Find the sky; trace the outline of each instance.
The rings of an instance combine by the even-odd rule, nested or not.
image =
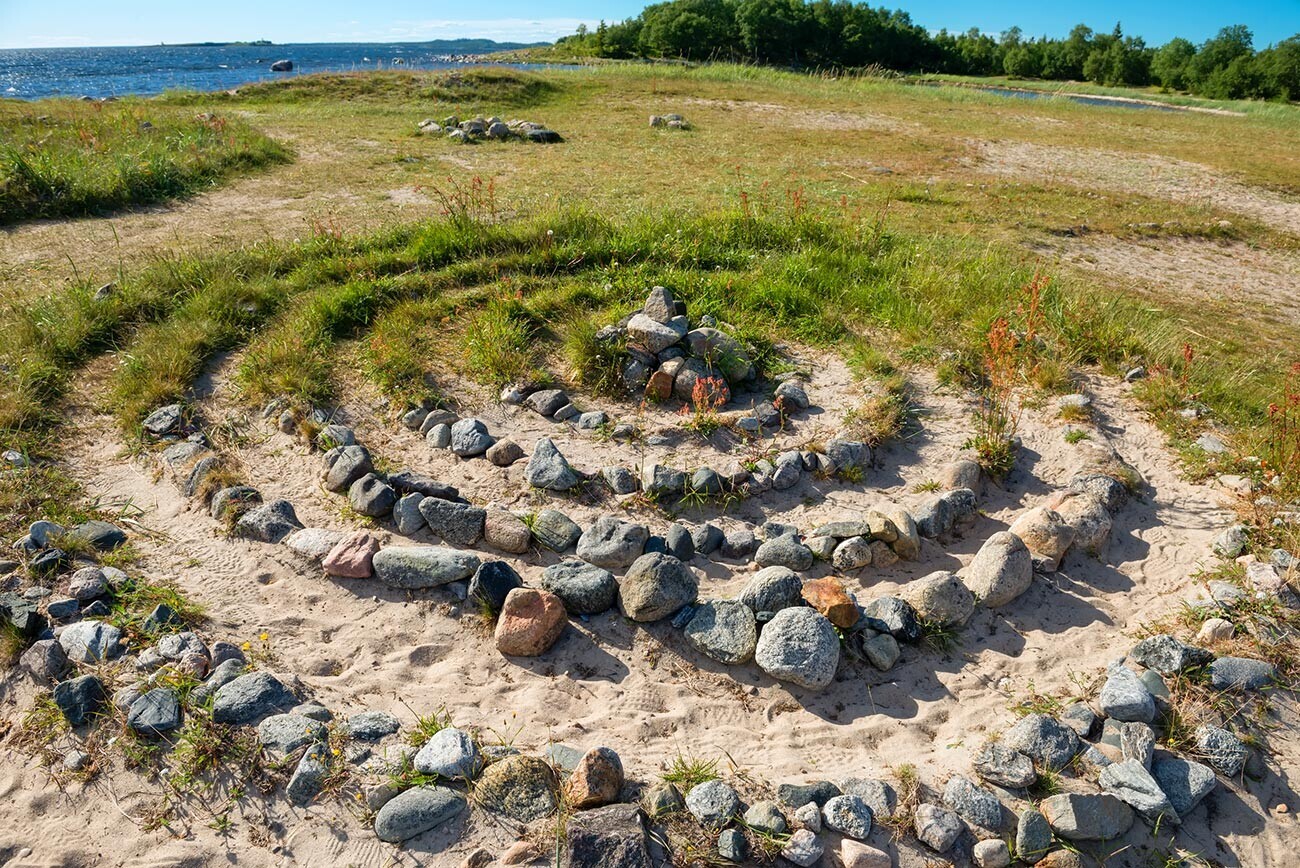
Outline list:
[[[521,42],[546,41],[574,31],[579,24],[618,20],[636,14],[646,4],[640,0],[551,0],[545,4],[523,0],[480,0],[472,4],[437,0],[215,0],[0,0],[0,48],[125,45],[266,39],[276,42],[387,42],[472,37]],[[1227,24],[1245,23],[1253,30],[1257,49],[1300,32],[1300,0],[1094,0],[1080,5],[1028,0],[872,0],[873,5],[903,8],[919,24],[931,30],[963,31],[973,27],[993,34],[1018,24],[1027,36],[1063,36],[1077,22],[1108,32],[1118,20],[1126,33],[1143,37],[1155,46],[1179,35],[1199,43]]]

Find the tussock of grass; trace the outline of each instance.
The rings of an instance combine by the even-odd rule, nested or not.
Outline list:
[[[545,374],[539,370],[535,359],[538,325],[520,298],[506,295],[495,295],[478,313],[468,316],[462,339],[462,344],[467,370],[475,380],[498,387],[516,383],[532,384],[545,380]]]
[[[674,784],[684,791],[707,781],[718,779],[719,775],[717,770],[718,760],[704,760],[697,757],[689,757],[680,755],[673,760],[667,771],[661,776],[663,781]]]
[[[109,105],[68,100],[53,100],[32,104],[5,100],[0,110],[0,225],[34,219],[99,214],[130,206],[183,197],[213,186],[230,175],[289,161],[291,155],[283,146],[236,119],[192,113],[134,100]]]

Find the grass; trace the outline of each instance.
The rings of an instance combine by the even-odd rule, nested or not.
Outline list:
[[[292,157],[286,148],[237,118],[181,111],[133,99],[109,105],[69,100],[35,102],[5,101],[0,110],[0,225],[44,218],[89,216],[127,207],[185,197],[215,186],[230,176],[287,162]]]
[[[158,605],[167,605],[176,615],[182,624],[189,628],[200,625],[205,619],[203,607],[189,599],[173,584],[152,584],[134,576],[130,576],[114,589],[110,611],[106,619],[130,636],[146,641],[150,640],[144,625],[149,615]]]
[[[688,791],[694,786],[721,777],[717,771],[718,759],[706,760],[691,756],[684,756],[679,754],[672,762],[661,777],[664,782],[675,784],[684,792]]]

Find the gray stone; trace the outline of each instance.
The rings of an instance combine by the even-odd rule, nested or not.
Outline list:
[[[1029,714],[1020,720],[1004,733],[1001,743],[1004,747],[1021,752],[1039,764],[1054,769],[1063,768],[1080,751],[1080,741],[1075,732],[1054,718],[1044,714]]]
[[[54,638],[37,641],[24,651],[19,661],[21,668],[40,684],[59,680],[68,669],[68,658],[62,646]]]
[[[602,469],[601,473],[606,483],[614,494],[621,495],[631,494],[637,491],[638,485],[636,476],[626,467],[618,466],[610,466]]]
[[[237,659],[226,659],[214,666],[207,679],[200,685],[192,690],[189,697],[190,705],[200,705],[207,702],[217,691],[243,674],[245,666],[244,661]]]
[[[1115,841],[1127,832],[1133,821],[1133,810],[1121,800],[1109,794],[1090,794],[1070,793],[1051,796],[1041,802],[1040,809],[1055,833],[1068,841]]]
[[[420,589],[437,587],[469,578],[479,566],[481,560],[474,554],[436,546],[389,546],[382,549],[374,555],[373,566],[375,578],[391,587],[402,589]]]
[[[474,546],[482,539],[486,520],[486,511],[480,507],[429,497],[420,502],[419,509],[431,532],[449,544],[464,547]]]
[[[746,826],[760,833],[773,836],[786,834],[789,828],[788,823],[778,804],[769,800],[762,800],[752,804],[746,811],[743,818]]]
[[[955,520],[951,504],[944,497],[935,495],[929,498],[916,507],[913,513],[918,533],[924,538],[935,539],[946,536],[951,533]]]
[[[1120,736],[1120,751],[1123,761],[1134,761],[1139,763],[1146,769],[1150,769],[1155,747],[1155,735],[1151,727],[1145,723],[1137,722],[1124,722],[1119,724]]]
[[[831,560],[838,545],[839,541],[832,537],[826,536],[819,537],[813,536],[803,541],[805,545],[813,554],[815,559],[822,561]]]
[[[896,664],[902,653],[897,640],[887,633],[878,633],[868,630],[863,630],[858,633],[864,637],[861,642],[861,651],[871,665],[881,671],[888,671]]]
[[[645,799],[645,803],[650,816],[654,818],[685,810],[685,804],[680,792],[673,783],[662,783],[651,788]]]
[[[588,411],[580,414],[577,418],[575,423],[577,428],[584,431],[590,431],[598,429],[609,424],[610,420],[608,415],[603,411]]]
[[[1025,862],[1037,862],[1053,845],[1053,834],[1050,825],[1042,813],[1032,806],[1021,813],[1018,820],[1015,842],[1017,855]]]
[[[472,418],[459,420],[451,426],[450,435],[450,450],[459,457],[474,457],[484,454],[493,443],[494,439],[488,432],[486,425],[479,419]]]
[[[842,794],[841,789],[831,781],[817,781],[812,783],[803,785],[789,784],[782,784],[778,786],[777,793],[780,802],[793,808],[799,808],[809,804],[814,804],[819,810],[815,812],[820,818],[820,808],[832,798]]]
[[[264,719],[257,727],[258,738],[263,747],[286,755],[296,751],[301,747],[326,740],[328,733],[324,723],[297,713],[274,714]]]
[[[508,439],[504,439],[496,442],[488,448],[485,454],[486,459],[493,465],[499,467],[509,467],[524,456],[523,448],[513,441]]]
[[[1007,605],[1030,588],[1033,578],[1032,556],[1023,542],[1013,534],[1003,531],[994,534],[985,542],[968,566],[961,570],[962,580],[974,595],[979,605],[994,608]]]
[[[72,528],[67,534],[75,541],[83,543],[100,552],[113,551],[127,542],[127,535],[122,529],[110,523],[99,520],[89,520]]]
[[[783,406],[791,410],[801,410],[806,409],[811,405],[803,384],[793,380],[787,380],[778,385],[774,393],[774,399],[779,399]]]
[[[290,711],[291,714],[295,714],[322,723],[329,723],[333,718],[333,714],[324,706],[314,702],[306,702],[294,707]]]
[[[877,632],[888,633],[901,642],[919,642],[922,636],[922,629],[917,612],[909,602],[893,597],[880,597],[869,602],[863,609],[862,626]]]
[[[1025,788],[1033,784],[1037,777],[1031,761],[1026,755],[995,742],[984,748],[974,759],[973,766],[978,775],[983,779],[998,786],[1014,788]]]
[[[254,488],[242,485],[224,488],[217,492],[213,497],[209,507],[210,515],[215,519],[222,521],[229,519],[236,519],[250,508],[262,503],[262,495]]]
[[[349,489],[349,502],[352,509],[360,515],[372,517],[380,517],[391,513],[398,497],[390,486],[373,473],[369,473],[354,482]]]
[[[781,853],[782,858],[801,868],[810,868],[820,862],[824,853],[824,847],[811,830],[805,828],[796,830],[785,843]]]
[[[873,812],[863,799],[855,795],[845,794],[830,798],[822,808],[822,819],[826,827],[855,840],[865,840],[870,834],[873,822]]]
[[[656,354],[679,342],[682,337],[677,330],[664,323],[659,322],[644,314],[636,314],[627,323],[628,338],[630,343],[650,354]]]
[[[840,788],[844,794],[858,797],[870,807],[876,820],[893,816],[897,806],[897,794],[889,784],[881,780],[865,778],[848,778],[841,781]]]
[[[1084,702],[1075,702],[1065,706],[1060,715],[1060,721],[1072,729],[1082,738],[1088,738],[1094,729],[1098,719],[1096,714]]]
[[[235,533],[243,538],[266,543],[278,543],[292,532],[303,528],[290,501],[280,499],[254,508],[243,514],[236,522]]]
[[[446,787],[420,786],[401,792],[382,806],[376,814],[374,827],[376,835],[381,841],[397,844],[436,828],[459,815],[466,807],[465,798],[457,792]]]
[[[767,541],[760,545],[755,555],[755,562],[761,567],[781,566],[797,572],[811,569],[814,563],[813,553],[795,537],[791,535],[784,535]]]
[[[1214,655],[1209,651],[1189,645],[1168,634],[1158,634],[1143,640],[1134,647],[1129,656],[1133,660],[1141,665],[1165,675],[1174,675],[1196,666],[1204,665],[1214,659]]]
[[[104,595],[108,590],[108,583],[102,571],[95,567],[86,567],[76,571],[70,578],[68,592],[71,597],[80,602],[86,602]]]
[[[411,492],[398,499],[393,507],[393,518],[399,533],[408,536],[415,534],[425,527],[425,521],[419,509],[419,505],[424,499],[424,495],[417,492]]]
[[[1265,661],[1238,657],[1225,656],[1215,659],[1209,666],[1210,683],[1213,689],[1221,691],[1254,691],[1268,686],[1276,677],[1276,671],[1273,665]]]
[[[85,675],[57,683],[52,692],[53,700],[71,726],[80,726],[101,709],[107,700],[107,696],[103,683],[95,675]]]
[[[723,541],[720,550],[723,558],[735,560],[746,559],[756,551],[758,544],[751,528],[739,527],[725,532]]]
[[[326,450],[354,445],[356,441],[355,434],[351,428],[337,423],[331,423],[323,427],[316,435],[315,443],[319,449]]]
[[[579,483],[578,476],[550,438],[542,437],[536,442],[533,454],[525,468],[525,479],[531,487],[553,491],[567,491]]]
[[[725,536],[721,529],[712,524],[707,523],[691,529],[692,543],[697,554],[704,556],[712,555],[719,550],[723,543]]]
[[[281,709],[293,706],[297,701],[291,692],[270,673],[259,671],[238,676],[215,691],[212,708],[212,718],[214,722],[238,725],[253,724]]]
[[[651,868],[655,864],[651,859],[643,817],[639,808],[631,804],[614,804],[576,812],[570,816],[566,828],[566,847],[564,868]]]
[[[757,640],[757,627],[753,611],[744,602],[717,600],[702,603],[696,607],[690,620],[684,629],[685,638],[700,652],[720,662],[731,665],[744,663],[752,658]]]
[[[832,464],[836,473],[842,476],[851,476],[863,474],[869,467],[872,459],[870,447],[866,444],[858,441],[836,438],[826,444],[826,455]]]
[[[68,626],[59,633],[58,641],[66,655],[67,659],[75,663],[93,664],[116,658],[122,651],[122,633],[117,627],[109,623],[93,620],[85,620]]]
[[[801,592],[802,580],[791,570],[782,566],[770,566],[760,570],[751,577],[739,594],[738,599],[755,612],[770,612],[774,613],[786,608],[803,605]]]
[[[616,568],[627,567],[641,555],[649,535],[647,528],[643,525],[623,521],[612,516],[603,516],[584,532],[578,541],[576,552],[579,557],[588,562],[605,568]]]
[[[79,616],[81,612],[80,604],[72,597],[52,598],[46,603],[46,614],[55,621],[67,621]]]
[[[432,426],[425,434],[426,443],[431,447],[437,449],[449,449],[451,442],[451,425],[443,423]]]
[[[1155,718],[1156,711],[1153,697],[1135,673],[1123,666],[1114,666],[1111,671],[1098,696],[1098,703],[1101,711],[1108,717],[1122,721],[1138,721],[1150,724]]]
[[[573,547],[579,540],[582,535],[582,529],[566,515],[554,509],[546,509],[536,515],[531,529],[534,537],[542,546],[557,553],[562,553]]]
[[[144,419],[142,426],[146,432],[158,437],[171,433],[180,426],[184,409],[180,403],[163,406],[153,411]]]
[[[718,853],[725,859],[731,862],[744,862],[749,856],[749,846],[747,840],[738,829],[725,829],[719,834],[718,843]]]
[[[842,572],[857,570],[870,565],[873,557],[871,542],[867,537],[859,536],[849,538],[839,543],[835,548],[832,554],[832,564],[835,569]]]
[[[541,585],[543,589],[559,597],[571,614],[590,615],[603,613],[613,607],[618,591],[618,584],[612,573],[600,567],[575,559],[569,559],[546,567],[542,574]]]
[[[649,462],[643,465],[641,472],[641,489],[646,496],[653,499],[667,497],[684,492],[686,483],[685,475],[683,471],[661,464],[653,462]]]
[[[1205,760],[1216,770],[1228,777],[1236,777],[1242,773],[1250,751],[1236,735],[1222,728],[1207,724],[1197,728],[1194,735],[1197,746],[1197,756]]]
[[[995,832],[1002,827],[1002,807],[996,796],[962,776],[953,776],[946,784],[943,795],[944,804],[969,822],[976,826]]]
[[[447,727],[437,732],[423,745],[415,756],[413,765],[418,772],[451,780],[457,779],[472,780],[482,768],[482,759],[477,747],[469,734],[457,728]]]
[[[419,407],[410,410],[403,414],[401,421],[403,426],[413,431],[419,431],[423,428],[423,424],[430,412],[427,408]]]
[[[329,777],[329,752],[325,745],[315,743],[306,750],[286,785],[286,793],[291,803],[300,806],[308,805],[321,793]]]
[[[540,758],[522,755],[507,757],[487,767],[475,788],[476,802],[486,810],[504,815],[521,823],[530,823],[553,814],[558,804],[558,782],[550,764]]]
[[[667,324],[676,314],[676,306],[675,299],[671,291],[661,286],[654,286],[648,296],[641,312],[646,316],[656,322]]]
[[[976,598],[955,574],[944,571],[937,571],[909,583],[904,590],[904,597],[911,603],[919,618],[944,626],[954,626],[964,624],[974,612]]]
[[[374,470],[371,455],[365,447],[358,445],[352,445],[340,449],[336,458],[326,472],[324,484],[328,490],[336,492],[347,491],[355,481]]]
[[[777,612],[761,632],[755,651],[755,661],[764,672],[776,679],[793,683],[812,690],[819,690],[829,685],[834,678],[840,660],[840,650],[838,638],[833,627],[827,619],[811,608],[791,607]]]
[[[209,652],[205,644],[197,634],[188,631],[162,636],[158,641],[156,647],[157,652],[165,659],[173,661],[180,660],[190,653],[197,653],[206,658],[210,656]]]
[[[1246,549],[1249,543],[1249,527],[1239,524],[1228,527],[1217,536],[1211,545],[1214,553],[1224,558],[1231,559],[1240,556]]]
[[[694,601],[698,593],[698,580],[693,572],[680,561],[670,555],[652,553],[638,557],[632,564],[622,580],[619,593],[622,610],[627,617],[640,622],[654,621],[667,617]],[[580,542],[579,553],[583,549]]]
[[[738,812],[741,804],[736,791],[723,781],[715,779],[698,784],[690,789],[686,795],[685,801],[688,811],[706,828],[720,828],[728,825]]]
[[[1151,768],[1152,776],[1162,792],[1167,796],[1172,807],[1180,817],[1186,817],[1216,786],[1217,781],[1214,771],[1206,765],[1178,758],[1169,758],[1156,761]]]
[[[976,843],[972,852],[973,859],[977,868],[1008,868],[1011,864],[1011,856],[1006,842],[999,840],[984,840]]]
[[[941,854],[950,850],[964,829],[961,818],[955,813],[932,803],[922,803],[916,809],[914,816],[914,830],[918,839],[929,848]]]
[[[355,714],[348,718],[346,726],[350,738],[361,741],[374,742],[379,741],[385,737],[397,733],[400,729],[400,722],[392,715],[383,711],[368,711]]]
[[[1143,764],[1135,760],[1127,760],[1101,769],[1099,784],[1104,791],[1121,799],[1153,823],[1164,821],[1176,826],[1180,824],[1180,820],[1168,798]]]
[[[318,566],[323,559],[345,537],[341,532],[319,528],[305,528],[293,532],[284,539],[284,546]]]
[[[511,591],[523,586],[522,579],[512,566],[504,560],[483,561],[471,578],[467,592],[467,599],[477,603],[493,613],[499,613],[504,605],[506,598]]]

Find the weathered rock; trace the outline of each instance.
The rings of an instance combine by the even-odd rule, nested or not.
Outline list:
[[[19,662],[22,669],[39,684],[43,684],[60,679],[68,669],[69,661],[63,648],[56,639],[46,639],[37,641],[24,651]]]
[[[122,653],[122,632],[112,624],[95,620],[85,620],[65,627],[58,635],[58,641],[65,653],[67,659],[75,663],[93,664],[116,658]]]
[[[597,747],[584,754],[570,775],[566,783],[569,805],[581,810],[609,804],[617,801],[624,782],[623,766],[617,753],[608,747]]]
[[[956,813],[931,803],[922,803],[916,808],[913,825],[917,838],[928,847],[938,853],[946,853],[951,849],[964,829],[961,819]]]
[[[433,734],[414,756],[413,765],[417,772],[449,780],[471,780],[477,776],[483,765],[482,757],[471,736],[466,732],[454,727],[446,727]]]
[[[1155,735],[1150,726],[1145,723],[1137,722],[1124,722],[1119,724],[1120,736],[1120,755],[1124,761],[1135,761],[1139,763],[1146,769],[1150,769],[1155,747]]]
[[[700,652],[720,662],[731,665],[745,663],[753,657],[758,635],[754,613],[744,602],[721,600],[703,602],[696,607],[692,616],[684,628],[684,636]]]
[[[748,581],[737,598],[755,612],[769,612],[774,613],[786,608],[802,605],[802,581],[792,570],[781,566],[772,566],[760,570]]]
[[[693,356],[705,360],[711,365],[716,366],[730,383],[740,383],[753,377],[754,369],[749,353],[732,337],[714,328],[702,327],[690,331],[685,335],[685,339]]]
[[[661,286],[655,286],[651,290],[641,311],[645,316],[656,322],[666,324],[677,314],[675,297],[671,291]]]
[[[393,715],[383,711],[369,711],[357,713],[349,717],[346,723],[346,728],[350,738],[357,741],[374,742],[380,741],[385,737],[397,733],[400,729],[400,723]]]
[[[647,462],[642,468],[640,481],[641,489],[646,496],[652,498],[663,498],[682,493],[685,489],[686,479],[683,471],[661,464],[653,462]]]
[[[1062,516],[1053,510],[1041,506],[1023,512],[1010,527],[1010,531],[1022,540],[1033,555],[1042,560],[1047,571],[1054,571],[1074,540],[1074,530],[1067,524]]]
[[[974,759],[973,766],[978,775],[983,779],[998,786],[1014,788],[1024,788],[1033,784],[1037,776],[1029,757],[1000,743],[992,743],[984,748]]]
[[[972,852],[973,859],[977,868],[1008,868],[1011,864],[1011,856],[1006,843],[1001,840],[984,840],[976,843]]]
[[[943,571],[938,571],[909,583],[902,593],[921,619],[945,626],[954,626],[963,624],[969,619],[975,608],[975,597],[957,575]]]
[[[126,543],[127,535],[122,529],[108,522],[100,520],[89,520],[72,528],[67,534],[74,540],[89,546],[97,551],[106,552],[115,550]]]
[[[714,779],[695,785],[686,795],[685,801],[688,811],[706,828],[718,829],[729,824],[738,812],[741,805],[740,800],[734,789],[721,780]]]
[[[1107,794],[1091,794],[1069,793],[1050,796],[1040,804],[1040,810],[1055,833],[1068,841],[1114,841],[1127,832],[1133,821],[1133,811],[1128,805],[1114,796]]]
[[[294,531],[303,528],[291,503],[281,499],[254,508],[244,513],[236,522],[235,531],[237,535],[244,538],[267,543],[278,543]]]
[[[888,633],[880,633],[867,629],[861,629],[852,635],[850,641],[857,641],[860,652],[872,666],[881,671],[887,671],[893,667],[901,655],[901,650],[896,639]]]
[[[523,755],[514,755],[488,766],[477,783],[475,794],[478,804],[486,810],[502,814],[519,822],[530,823],[553,814],[557,806],[558,782],[550,765],[540,758]]]
[[[358,531],[350,534],[333,547],[322,560],[322,567],[327,575],[346,578],[364,579],[373,576],[373,559],[380,549],[379,539],[373,534],[367,531]]]
[[[569,559],[547,567],[543,572],[541,582],[544,589],[560,598],[567,610],[574,614],[599,614],[613,607],[618,591],[618,584],[612,573],[602,568],[574,559]]]
[[[1188,645],[1168,634],[1157,634],[1141,641],[1130,652],[1130,658],[1141,665],[1165,675],[1174,675],[1194,667],[1204,665],[1214,659],[1214,655],[1207,650]]]
[[[917,611],[910,603],[895,597],[880,597],[869,602],[863,609],[862,626],[883,633],[888,633],[900,642],[919,642],[922,636],[922,629]]]
[[[1156,710],[1153,697],[1135,673],[1123,666],[1114,666],[1110,671],[1107,679],[1098,696],[1098,704],[1102,713],[1111,718],[1121,721],[1138,721],[1150,724],[1155,718]]]
[[[838,639],[830,622],[820,614],[808,608],[792,607],[777,612],[761,633],[755,651],[755,660],[763,671],[776,679],[793,683],[812,690],[821,690],[833,680],[839,663],[840,651]]]
[[[698,593],[698,580],[693,572],[680,561],[669,555],[654,553],[641,556],[634,561],[623,578],[619,593],[621,606],[625,615],[635,621],[646,622],[668,617],[684,606],[694,601]]]
[[[627,467],[617,466],[610,466],[602,469],[602,476],[612,492],[617,495],[632,494],[638,490],[638,479]]]
[[[552,491],[567,491],[579,483],[578,476],[550,438],[543,437],[536,442],[533,454],[525,468],[525,479],[532,487]]]
[[[765,541],[755,552],[755,562],[761,567],[779,566],[799,572],[811,569],[814,563],[813,553],[794,536],[789,534]]]
[[[835,626],[846,630],[852,628],[859,619],[859,612],[855,602],[838,579],[829,577],[803,582],[801,593],[805,602],[824,616]]]
[[[488,432],[486,425],[480,419],[471,418],[459,420],[450,427],[450,448],[453,454],[463,458],[483,455],[495,440]]]
[[[872,810],[859,796],[845,794],[830,798],[822,808],[822,818],[825,826],[850,838],[864,841],[870,834],[874,818]]]
[[[758,544],[751,529],[746,527],[738,527],[726,531],[721,545],[719,549],[723,558],[735,560],[746,559],[756,551]]]
[[[835,473],[844,477],[851,477],[863,475],[870,466],[872,456],[870,448],[866,443],[836,437],[827,443],[825,454],[830,461]]]
[[[1209,666],[1210,683],[1213,689],[1221,691],[1255,691],[1270,685],[1276,679],[1276,669],[1272,664],[1265,661],[1238,657],[1225,656],[1215,659]]]
[[[1005,747],[1022,753],[1041,765],[1056,769],[1064,767],[1080,751],[1080,741],[1075,732],[1054,718],[1044,714],[1029,714],[1020,720],[1004,733],[1001,744]]]
[[[100,679],[94,675],[84,675],[57,683],[52,692],[53,700],[71,726],[80,726],[103,707],[108,697],[104,686]]]
[[[374,468],[370,454],[364,446],[352,445],[340,449],[334,461],[328,468],[325,474],[324,484],[329,491],[343,492],[348,490],[354,482],[372,472]]]
[[[467,806],[463,796],[454,790],[437,786],[419,786],[399,793],[382,806],[376,814],[374,827],[376,835],[382,841],[397,844],[436,828],[459,815]]]
[[[182,420],[183,408],[181,404],[171,404],[159,408],[150,413],[142,422],[143,429],[148,433],[156,437],[160,437],[170,433],[179,428]]]
[[[856,570],[871,565],[873,557],[872,541],[863,536],[856,536],[844,540],[835,547],[831,558],[833,567],[837,570],[844,572]]]
[[[444,423],[433,425],[425,434],[426,443],[431,447],[437,449],[446,449],[450,448],[451,442],[451,425]]]
[[[330,774],[329,763],[330,753],[324,744],[312,744],[304,753],[285,787],[286,793],[291,803],[300,806],[310,804],[324,788]]]
[[[680,341],[683,337],[677,330],[644,314],[636,314],[627,323],[628,342],[650,354],[657,354]]]
[[[284,539],[283,544],[296,554],[319,565],[322,560],[345,536],[341,532],[320,528],[303,528],[290,534]]]
[[[1237,736],[1229,731],[1219,727],[1206,724],[1197,728],[1194,734],[1197,747],[1197,756],[1203,759],[1219,772],[1228,777],[1236,777],[1242,773],[1249,755],[1249,750]]]
[[[994,608],[1007,605],[1030,588],[1033,578],[1032,556],[1020,538],[1009,532],[1002,531],[991,535],[977,553],[969,565],[960,571],[961,579],[974,595],[977,602],[987,607]]]
[[[627,567],[641,555],[650,534],[644,525],[622,521],[610,515],[599,519],[583,533],[577,544],[577,555],[584,560],[595,565],[608,568]]]
[[[1151,773],[1160,790],[1166,795],[1174,811],[1181,817],[1185,817],[1216,787],[1217,779],[1213,770],[1207,766],[1199,763],[1177,758],[1170,758],[1157,761],[1152,766]]]
[[[389,485],[373,473],[368,473],[350,485],[348,494],[350,506],[358,514],[371,517],[379,517],[390,514],[397,500],[397,495]]]
[[[281,709],[293,706],[297,701],[291,692],[276,678],[268,672],[260,671],[238,676],[215,691],[212,708],[213,722],[237,725],[252,724]]]
[[[943,804],[974,825],[990,831],[998,831],[1002,825],[1002,807],[996,796],[962,776],[953,776],[946,784],[943,795]]]
[[[516,554],[523,554],[529,550],[532,539],[532,534],[527,525],[520,517],[506,510],[495,508],[488,508],[485,512],[484,539],[487,543],[498,550]]]
[[[662,783],[651,788],[645,798],[646,809],[652,818],[685,810],[685,804],[680,792],[673,783]]]
[[[1108,542],[1113,522],[1109,511],[1102,500],[1091,494],[1079,494],[1067,491],[1056,495],[1048,501],[1047,506],[1056,511],[1073,531],[1073,545],[1094,556],[1099,556]]]
[[[564,868],[652,868],[653,863],[649,851],[643,818],[639,807],[629,804],[615,804],[571,814],[566,827],[566,848]]]
[[[1018,820],[1016,835],[1016,852],[1023,861],[1036,862],[1050,849],[1053,843],[1052,828],[1044,816],[1037,808],[1029,807],[1021,813]]]
[[[566,515],[554,509],[546,509],[537,514],[532,526],[532,532],[535,539],[544,547],[558,553],[562,553],[573,547],[582,536],[582,529]]]
[[[508,656],[532,657],[545,653],[560,637],[569,621],[563,602],[558,596],[541,590],[517,587],[505,599],[495,629],[495,639],[498,652]]]
[[[264,719],[257,727],[258,738],[263,747],[285,755],[292,753],[304,746],[327,740],[328,730],[324,723],[293,712],[272,715]]]
[[[782,858],[801,868],[810,868],[820,861],[824,853],[824,847],[817,838],[816,834],[808,829],[798,829],[790,836],[781,852]]]
[[[1152,823],[1161,822],[1179,826],[1180,819],[1166,795],[1143,764],[1135,760],[1128,760],[1102,768],[1098,782],[1105,792],[1115,796],[1136,810]]]
[[[789,828],[788,823],[778,804],[769,800],[761,800],[752,804],[746,811],[743,819],[746,826],[760,833],[773,836],[786,834]]]
[[[222,521],[229,519],[236,519],[250,508],[262,503],[262,495],[254,488],[242,485],[224,488],[218,491],[213,497],[209,506],[210,515],[215,519]]]
[[[830,781],[817,781],[812,783],[803,785],[789,784],[782,784],[778,786],[777,793],[780,802],[796,809],[811,804],[818,809],[813,812],[820,819],[820,808],[833,797],[843,794],[840,788]]]
[[[839,859],[844,868],[892,868],[892,859],[889,853],[866,844],[846,838],[840,842]]]
[[[982,485],[982,472],[978,463],[968,459],[959,459],[949,463],[940,469],[938,476],[938,481],[941,487],[947,490],[966,489],[978,493]]]
[[[80,602],[87,602],[103,595],[108,591],[108,584],[103,572],[95,567],[85,567],[74,572],[69,581],[68,592],[71,597]]]

